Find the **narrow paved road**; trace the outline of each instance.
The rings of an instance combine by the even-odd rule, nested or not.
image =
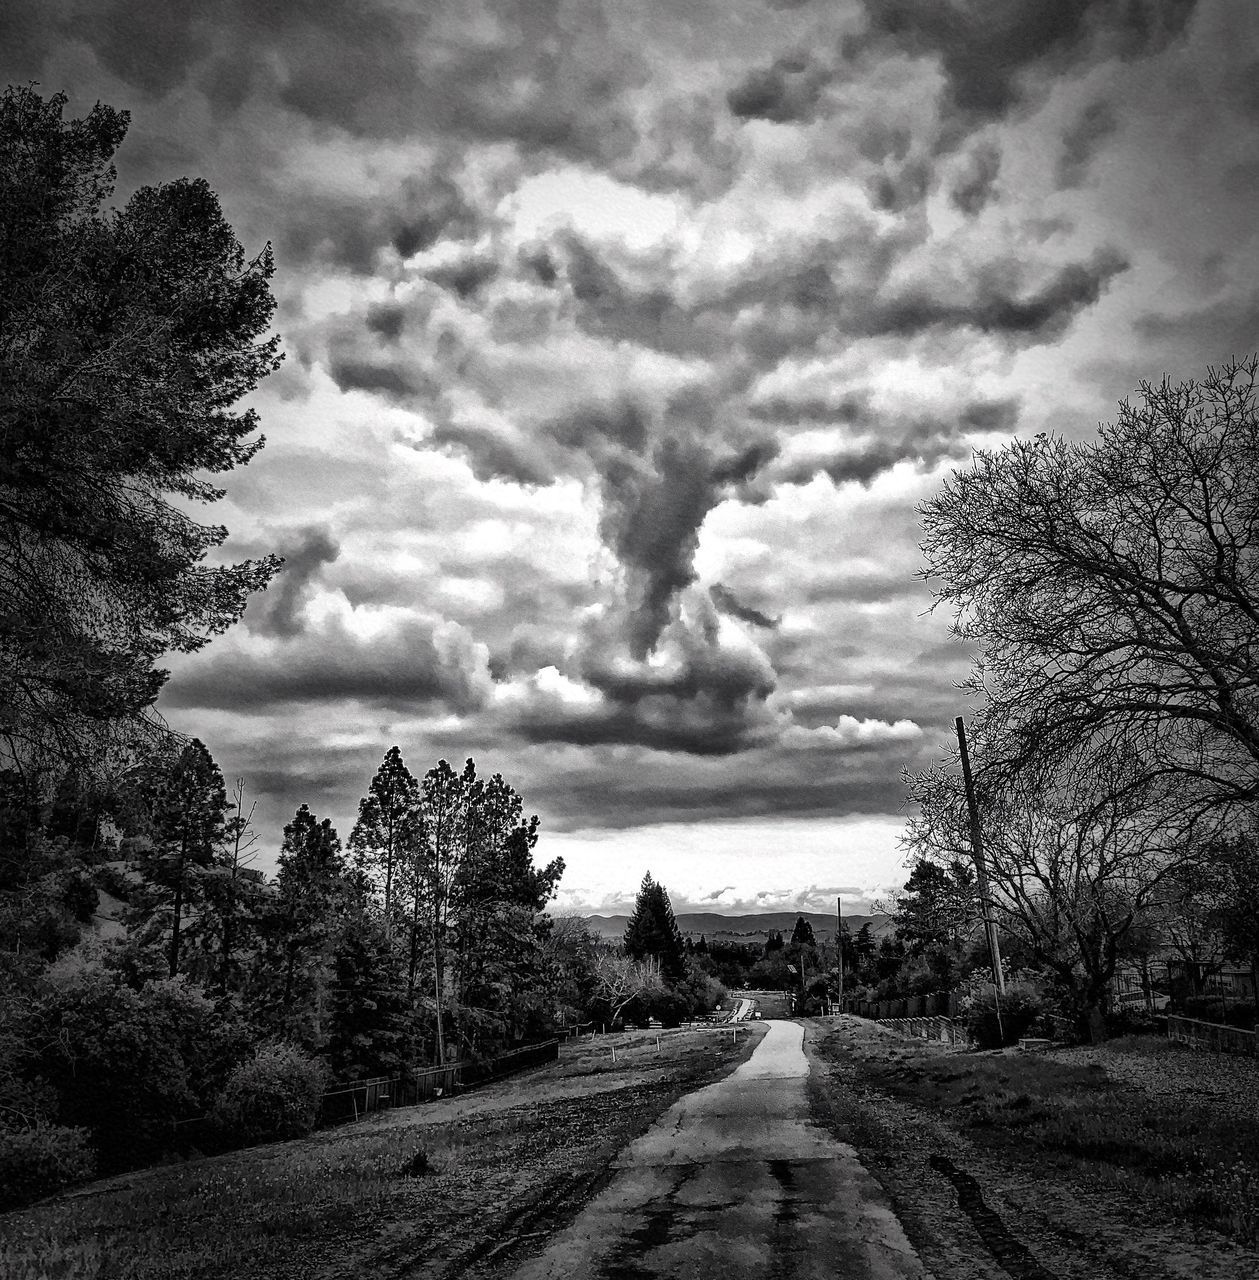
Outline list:
[[[621,1153],[613,1181],[543,1253],[515,1273],[518,1280],[628,1280],[632,1277],[702,1278],[709,1280],[778,1279],[919,1280],[926,1274],[879,1188],[849,1148],[810,1122],[805,1089],[809,1066],[802,1050],[803,1029],[794,1023],[769,1021],[767,1034],[749,1059],[728,1078],[682,1098],[648,1132]]]

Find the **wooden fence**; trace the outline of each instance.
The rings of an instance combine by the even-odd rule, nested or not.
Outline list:
[[[956,993],[938,993],[929,995],[874,1001],[845,997],[843,1004],[844,1011],[879,1021],[942,1016],[954,1018],[959,1011],[959,998]]]
[[[971,1046],[971,1039],[966,1023],[945,1016],[933,1015],[920,1017],[878,1019],[878,1024],[889,1028],[903,1035],[926,1039],[964,1048]]]
[[[1219,1052],[1256,1056],[1256,1032],[1233,1027],[1186,1018],[1170,1014],[1167,1018],[1167,1033],[1170,1040],[1197,1048],[1204,1048]]]

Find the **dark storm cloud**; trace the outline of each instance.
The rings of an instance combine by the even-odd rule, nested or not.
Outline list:
[[[630,650],[639,659],[650,652],[668,620],[673,595],[696,579],[693,564],[701,523],[715,504],[720,491],[713,478],[714,462],[706,447],[696,441],[669,436],[660,442],[649,464],[621,458],[612,459],[603,476],[600,532],[628,574],[630,594]]]
[[[970,328],[1020,341],[1047,341],[1061,335],[1078,313],[1097,302],[1109,281],[1128,267],[1127,259],[1115,249],[1099,249],[1088,262],[1067,263],[1040,285],[1027,290],[1020,264],[1007,261],[979,265],[972,275],[970,297],[938,296],[925,289],[910,288],[886,301],[870,319],[869,330],[873,333],[908,335],[935,327]]]
[[[1196,4],[1193,0],[983,0],[861,0],[868,20],[867,31],[844,40],[844,51],[851,59],[872,52],[895,52],[938,58],[945,77],[947,102],[954,135],[985,121],[1001,118],[1027,97],[1026,73],[1039,69],[1057,71],[1095,46],[1102,57],[1112,54],[1133,57],[1160,49],[1182,33]]]
[[[256,598],[247,609],[244,621],[250,630],[260,634],[288,638],[301,634],[306,625],[301,612],[308,589],[316,580],[323,565],[336,561],[341,549],[327,527],[309,527],[299,532],[297,543],[280,542],[275,551],[284,557],[283,568],[261,597]]]
[[[376,360],[349,353],[331,355],[328,372],[335,383],[344,391],[363,391],[380,394],[390,399],[404,401],[431,394],[435,389],[431,380],[412,362]]]
[[[1079,187],[1086,178],[1089,167],[1100,146],[1117,129],[1118,121],[1114,107],[1108,101],[1100,100],[1092,103],[1083,110],[1075,122],[1063,135],[1062,150],[1055,169],[1057,185],[1061,188]]]
[[[617,446],[641,455],[650,441],[652,430],[651,417],[642,406],[627,397],[610,404],[586,404],[563,416],[543,424],[542,431],[558,443],[570,449],[583,450],[593,455],[602,453],[605,445]]]
[[[618,706],[635,707],[647,700],[665,697],[684,703],[703,697],[722,708],[735,708],[749,699],[764,701],[775,688],[774,672],[759,649],[722,649],[715,635],[710,635],[701,643],[693,643],[685,653],[680,664],[670,667],[636,665],[604,664],[601,655],[591,655],[583,672],[586,681],[605,695],[609,702]]]
[[[922,586],[904,572],[894,569],[878,572],[856,573],[843,567],[825,571],[802,582],[798,589],[800,598],[809,602],[838,602],[846,604],[863,604],[887,601],[923,593]],[[830,709],[841,711],[847,709],[841,702]]]
[[[729,709],[711,705],[702,697],[691,704],[692,715],[674,715],[672,704],[665,700],[658,715],[646,716],[642,707],[613,707],[590,713],[570,711],[535,711],[515,729],[522,741],[579,746],[630,745],[690,756],[728,756],[748,749],[767,735],[751,731],[744,717]]]
[[[789,55],[777,59],[769,68],[752,70],[742,82],[728,92],[727,102],[734,115],[742,119],[762,119],[780,123],[811,121],[817,109],[821,93],[831,75],[830,70],[819,67],[807,55]]]
[[[628,574],[628,638],[631,654],[640,659],[650,652],[670,618],[671,603],[678,592],[695,580],[694,558],[704,517],[737,485],[750,479],[772,455],[773,447],[755,443],[734,455],[720,456],[697,435],[675,434],[660,439],[649,459],[615,455],[604,465],[601,476],[603,504],[599,532]]]
[[[876,478],[901,462],[910,462],[924,470],[932,468],[942,460],[968,457],[973,433],[1009,433],[1017,426],[1020,403],[1012,398],[971,402],[957,411],[900,415],[888,411],[876,412],[860,397],[853,397],[859,411],[846,415],[837,415],[834,422],[854,424],[860,430],[871,433],[840,448],[829,455],[785,463],[773,471],[773,479],[786,483],[806,483],[818,474],[825,474],[837,485],[852,481],[868,486]],[[790,402],[781,402],[775,407],[786,413]]]
[[[500,268],[496,260],[486,255],[472,255],[443,266],[431,268],[425,272],[426,278],[443,288],[449,290],[465,301],[471,298],[498,275]]]
[[[252,0],[208,0],[195,6],[173,5],[163,0],[70,0],[26,33],[20,47],[32,59],[74,41],[87,45],[110,73],[154,97],[190,82],[197,86],[218,113],[235,114],[249,98],[274,101],[320,125],[337,127],[361,138],[392,139],[425,134],[515,144],[587,161],[625,154],[633,145],[633,128],[620,103],[620,91],[641,79],[634,60],[612,45],[598,10],[586,8],[577,20],[559,0],[492,0],[480,11],[454,3],[416,6],[337,0],[308,0],[300,4],[259,4]]]
[[[563,771],[563,775],[541,774],[529,785],[528,796],[544,808],[556,829],[568,826],[626,828],[659,822],[784,815],[800,817],[863,813],[896,813],[904,805],[904,790],[898,773],[907,753],[898,746],[884,757],[862,753],[836,753],[832,762],[813,762],[806,772],[770,753],[753,750],[742,756],[713,754],[683,760],[667,751],[636,757],[632,767],[611,768],[599,761]]]
[[[974,147],[966,158],[963,169],[955,176],[949,192],[950,202],[960,211],[970,216],[978,214],[994,198],[1001,165],[1001,153],[999,148],[989,142]]]
[[[738,177],[740,156],[735,137],[708,96],[693,93],[669,96],[649,107],[641,121],[638,142],[632,155],[613,163],[611,172],[618,178],[652,191],[685,193],[699,200],[712,200],[729,190]]]
[[[1196,307],[1179,312],[1168,311],[1144,315],[1136,320],[1133,327],[1150,351],[1149,367],[1161,370],[1176,379],[1199,377],[1205,367],[1219,364],[1230,357],[1245,358],[1253,354],[1259,346],[1259,298],[1252,293],[1240,298],[1230,298],[1208,306]]]
[[[755,626],[771,630],[776,629],[781,623],[781,618],[775,618],[751,606],[739,598],[736,593],[722,583],[716,583],[709,590],[710,597],[719,611]]]
[[[482,650],[457,626],[408,618],[385,632],[364,640],[334,620],[306,629],[279,650],[235,650],[226,643],[189,662],[168,684],[162,700],[166,706],[222,709],[244,714],[265,714],[287,704],[332,704],[348,700],[401,710],[440,706],[467,713],[483,704],[490,684]]]
[[[635,286],[624,280],[596,249],[574,233],[565,233],[556,244],[566,269],[568,285],[580,309],[580,322],[587,331],[617,341],[625,341],[666,352],[712,356],[718,354],[723,336],[719,330],[703,324],[703,313],[681,306],[664,280],[657,285]]]
[[[277,255],[282,266],[288,263],[322,263],[367,276],[380,268],[382,255],[390,252],[404,259],[433,246],[439,239],[471,241],[486,223],[453,180],[435,169],[420,177],[410,178],[383,192],[370,190],[359,193],[329,192],[314,188],[288,204],[276,238]]]
[[[558,474],[557,469],[538,447],[531,442],[511,439],[501,433],[477,426],[452,423],[437,424],[418,447],[436,448],[455,453],[465,458],[477,479],[484,481],[502,479],[526,486],[544,486],[554,482]]]
[[[886,213],[899,213],[911,210],[922,204],[929,191],[933,174],[930,163],[921,159],[911,159],[902,163],[891,165],[867,184],[870,197],[875,208]]]

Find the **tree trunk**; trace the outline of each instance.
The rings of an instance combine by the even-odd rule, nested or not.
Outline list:
[[[187,838],[186,833],[182,838],[174,893],[172,931],[169,958],[169,977],[177,976],[181,939],[181,924],[184,890],[184,881],[187,846]]]
[[[229,988],[230,965],[235,943],[236,879],[236,870],[234,866],[229,882],[226,910],[224,914],[220,982],[222,993],[226,995]]]
[[[443,995],[443,976],[438,931],[437,914],[435,910],[432,935],[433,943],[435,1006],[436,1012],[436,1042],[438,1065],[444,1065],[445,1059]]]

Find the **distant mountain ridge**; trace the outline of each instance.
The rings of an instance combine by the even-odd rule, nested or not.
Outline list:
[[[834,914],[811,912],[787,911],[738,915],[725,915],[713,912],[678,913],[674,917],[683,936],[718,938],[725,941],[763,942],[770,931],[778,931],[788,938],[801,914],[811,926],[816,937],[835,936],[836,918]],[[592,915],[586,918],[587,927],[600,938],[617,941],[623,936],[629,916],[623,915]],[[891,928],[890,916],[882,915],[845,914],[844,923],[849,932],[855,934],[864,924],[870,923],[873,934],[880,936]]]

